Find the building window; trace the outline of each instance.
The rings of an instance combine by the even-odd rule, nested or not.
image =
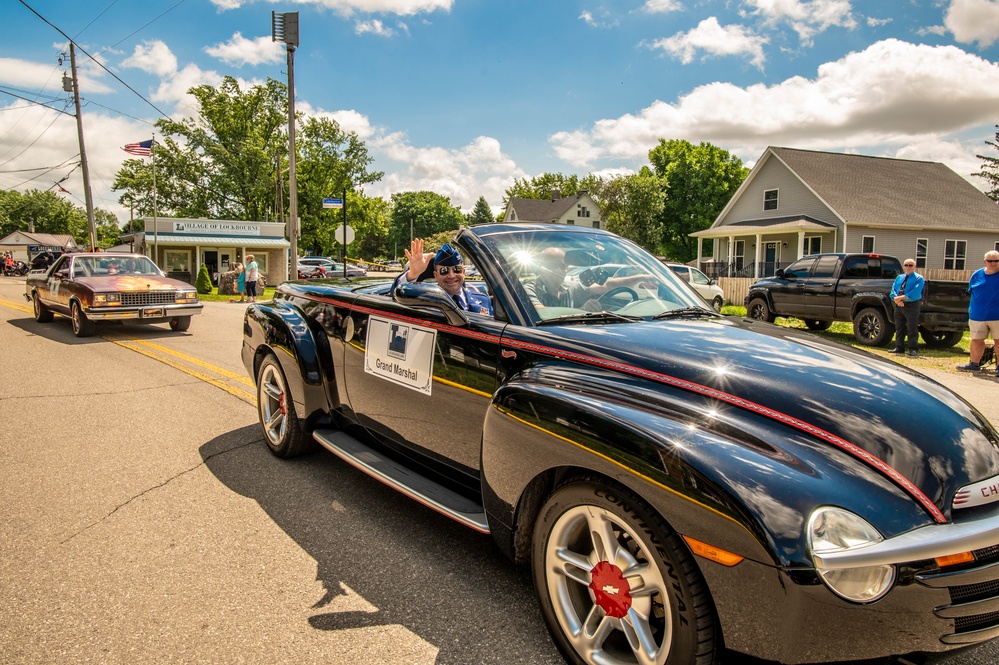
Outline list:
[[[592,223],[592,228],[596,229],[600,229],[600,221],[598,220],[594,220]]]
[[[166,272],[189,272],[191,265],[191,250],[171,250],[169,249],[164,251],[165,269]]]
[[[566,224],[569,225],[574,225],[574,220],[569,219],[571,220],[566,220]]]
[[[804,242],[804,255],[821,254],[821,236],[813,236],[811,237],[805,237]]]
[[[258,266],[258,270],[260,274],[265,275],[268,273],[268,253],[261,253],[254,256]]]
[[[577,204],[577,217],[582,218],[590,218],[590,212],[586,206],[582,206],[581,204]]]
[[[915,261],[916,259],[917,268],[925,268],[928,250],[928,239],[924,238],[917,238],[916,242]]]
[[[766,190],[764,193],[764,211],[774,210],[778,210],[778,190],[774,189],[775,190]]]
[[[741,271],[745,266],[745,240],[737,240],[734,244],[733,259],[735,271]]]
[[[967,241],[961,240],[945,240],[944,265],[944,269],[959,270],[965,270],[966,260]]]
[[[873,253],[875,250],[875,236],[863,236],[862,241],[862,253]]]

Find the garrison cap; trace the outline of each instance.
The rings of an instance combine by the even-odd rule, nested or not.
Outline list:
[[[437,253],[434,258],[434,266],[455,266],[463,263],[463,258],[459,252],[449,244],[445,244]]]

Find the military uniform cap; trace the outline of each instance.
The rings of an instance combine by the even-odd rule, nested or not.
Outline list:
[[[459,252],[449,244],[445,244],[437,253],[434,258],[434,266],[455,266],[463,263],[463,258]]]

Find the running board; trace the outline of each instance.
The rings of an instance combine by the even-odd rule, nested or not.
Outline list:
[[[490,533],[484,509],[481,505],[417,473],[339,430],[321,429],[313,431],[313,438],[325,448],[356,468],[409,497],[446,516],[482,533]]]

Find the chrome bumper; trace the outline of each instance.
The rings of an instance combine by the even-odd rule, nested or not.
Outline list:
[[[177,304],[155,305],[132,307],[110,307],[90,308],[85,311],[87,317],[95,321],[141,319],[161,319],[201,314],[204,306],[200,303],[193,304]]]

